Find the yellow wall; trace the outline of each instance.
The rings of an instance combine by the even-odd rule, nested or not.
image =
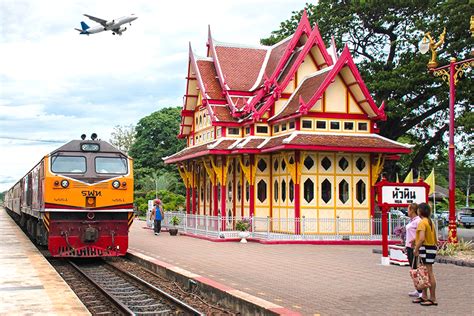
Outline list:
[[[304,79],[306,77],[312,74],[317,71],[317,69],[309,54],[305,57],[305,58],[303,62],[300,66],[297,71],[297,85],[299,85]]]
[[[336,77],[334,82],[329,85],[325,92],[326,96],[325,108],[326,112],[339,113],[347,113],[346,104],[346,87],[339,75]]]

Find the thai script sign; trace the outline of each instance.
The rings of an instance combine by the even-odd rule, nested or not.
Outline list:
[[[381,202],[389,204],[402,204],[421,203],[426,202],[427,188],[423,186],[392,186],[382,186],[381,191],[382,191]]]

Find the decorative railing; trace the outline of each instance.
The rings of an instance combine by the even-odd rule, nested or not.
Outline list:
[[[252,217],[247,218],[250,223],[250,238],[265,240],[382,240],[382,225],[381,218],[357,219],[335,218],[336,219],[296,218],[277,218]],[[182,212],[166,212],[161,226],[167,228],[174,226],[170,224],[171,217],[176,216],[180,219],[179,224],[175,226],[182,232],[198,235],[216,238],[238,238],[238,232],[235,228],[235,223],[243,218],[239,217],[228,217],[186,214]],[[397,226],[405,226],[408,222],[408,218],[393,218],[389,215],[388,222],[388,229],[389,239],[401,239],[393,234]]]

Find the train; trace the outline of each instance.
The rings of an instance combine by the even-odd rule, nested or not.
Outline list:
[[[89,140],[84,133],[79,140],[72,140],[46,155],[23,177],[5,193],[4,205],[8,212],[34,241],[41,246],[47,246],[52,257],[100,257],[123,256],[127,252],[129,230],[134,218],[133,198],[134,194],[133,159],[109,143],[98,139],[94,132]]]

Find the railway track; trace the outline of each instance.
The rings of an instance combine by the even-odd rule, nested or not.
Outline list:
[[[135,275],[128,272],[103,260],[97,260],[93,261],[68,261],[71,265],[111,301],[120,312],[126,315],[203,315],[203,314],[181,301]]]

